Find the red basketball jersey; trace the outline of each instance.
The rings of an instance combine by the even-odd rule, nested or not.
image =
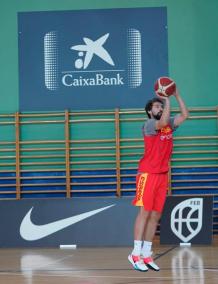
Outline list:
[[[144,130],[144,155],[140,161],[139,160],[139,165],[138,172],[155,173],[166,173],[169,169],[169,161],[171,157],[173,145],[173,136],[172,138],[173,127],[170,125],[173,124],[173,120],[171,119],[172,123],[163,128],[159,130],[151,129],[155,127],[155,119],[150,119],[144,124],[144,129],[147,127],[149,130],[148,131]]]

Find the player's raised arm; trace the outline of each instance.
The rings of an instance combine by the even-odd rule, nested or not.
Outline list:
[[[162,114],[160,120],[157,120],[156,123],[156,128],[157,130],[162,128],[166,126],[169,122],[170,116],[170,101],[168,97],[162,97],[160,96],[156,93],[158,97],[160,97],[164,102],[162,108],[163,108],[162,110]]]
[[[178,126],[186,120],[189,116],[189,112],[183,100],[179,94],[179,92],[177,88],[174,94],[174,98],[175,97],[179,105],[180,112],[179,114],[175,116],[174,122],[174,126]]]

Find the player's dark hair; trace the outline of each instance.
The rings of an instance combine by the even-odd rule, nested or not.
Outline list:
[[[151,114],[150,116],[149,111],[151,111],[152,107],[155,102],[158,102],[162,104],[163,106],[163,101],[159,98],[154,98],[150,100],[149,100],[146,105],[145,107],[145,111],[146,111],[148,117],[151,118]]]

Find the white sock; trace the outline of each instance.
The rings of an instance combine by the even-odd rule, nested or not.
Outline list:
[[[134,248],[132,252],[132,255],[139,256],[141,252],[142,242],[141,240],[134,240]]]
[[[152,252],[151,253],[152,242],[146,241],[144,241],[143,244],[141,252],[143,256],[144,257],[148,257],[150,256]]]

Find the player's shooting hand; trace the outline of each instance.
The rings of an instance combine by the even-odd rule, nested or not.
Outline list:
[[[160,98],[160,99],[165,101],[169,99],[169,97],[161,96],[157,93],[159,92],[155,92],[157,97]]]

